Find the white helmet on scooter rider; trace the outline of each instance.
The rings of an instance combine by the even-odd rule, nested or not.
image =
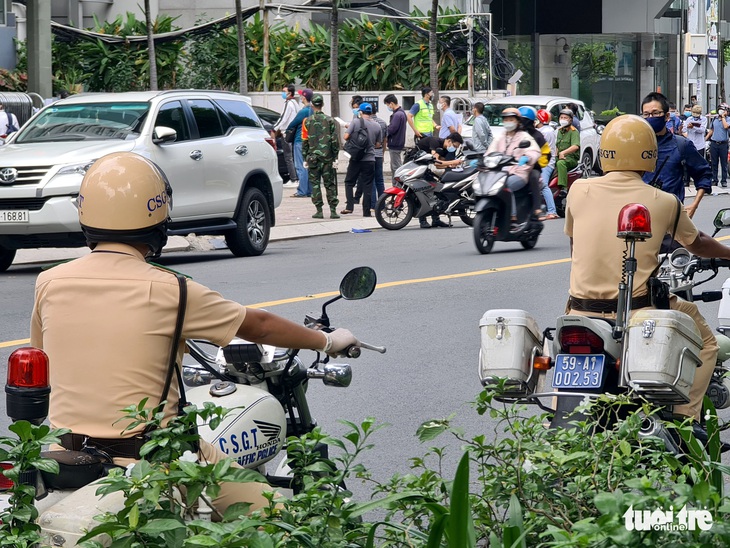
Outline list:
[[[91,250],[100,242],[120,242],[130,244],[147,244],[152,255],[158,257],[167,240],[167,228],[172,199],[172,190],[166,176],[157,165],[140,155],[128,152],[119,152],[106,155],[94,162],[84,176],[77,199],[79,219],[83,233]]]
[[[656,135],[651,126],[642,118],[636,115],[621,115],[610,121],[606,126],[601,136],[599,152],[600,164],[603,172],[620,171],[653,172],[656,168],[658,150]]]

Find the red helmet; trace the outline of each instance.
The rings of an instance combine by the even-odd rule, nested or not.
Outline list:
[[[539,121],[543,124],[547,124],[550,122],[551,118],[549,112],[544,109],[539,109],[537,112],[537,117]]]

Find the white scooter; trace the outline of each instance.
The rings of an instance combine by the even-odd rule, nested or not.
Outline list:
[[[632,312],[633,278],[636,271],[635,246],[651,236],[650,215],[642,204],[628,204],[619,213],[617,237],[625,240],[628,249],[623,262],[624,276],[620,283],[615,321],[595,317],[568,315],[558,317],[556,326],[541,333],[534,318],[527,311],[504,309],[486,311],[480,322],[481,338],[479,373],[482,384],[487,387],[496,385],[506,377],[505,390],[499,399],[509,402],[520,401],[535,404],[554,415],[550,427],[566,427],[570,421],[582,419],[574,410],[586,398],[595,398],[603,394],[627,394],[654,404],[659,410],[658,414],[646,417],[640,435],[660,437],[671,452],[682,453],[676,440],[664,426],[664,420],[672,420],[672,406],[687,403],[696,368],[702,364],[699,357],[702,341],[694,321],[687,315],[676,310],[648,309]],[[702,260],[707,263],[696,262],[699,271],[700,265],[730,266],[730,261]],[[726,282],[728,320],[727,325],[730,330],[730,282]],[[545,400],[553,400],[557,402],[554,410]],[[730,227],[729,213],[722,227]]]
[[[320,379],[326,386],[348,387],[353,374],[350,365],[329,363],[329,357],[318,352],[313,364],[306,367],[295,349],[282,349],[235,339],[228,346],[221,348],[206,341],[187,341],[189,354],[198,363],[184,366],[182,374],[185,385],[194,387],[185,391],[188,401],[201,407],[203,403],[208,402],[233,410],[214,431],[205,425],[198,427],[201,438],[218,447],[243,467],[258,470],[274,486],[290,490],[294,488],[286,457],[286,439],[291,436],[300,436],[312,431],[316,424],[310,413],[306,395],[307,382],[311,379]],[[39,474],[35,479],[37,491],[43,498],[36,503],[45,546],[74,547],[87,530],[99,524],[93,518],[105,512],[118,512],[124,505],[119,492],[103,498],[94,495],[99,485],[92,483],[77,489],[46,489],[46,484],[59,485],[74,483],[75,478],[50,477]],[[8,367],[8,412],[13,420],[24,419],[40,424],[47,414],[50,389],[47,385],[47,374],[38,376],[41,386],[31,388],[19,386],[16,363]],[[314,328],[331,329],[325,307],[342,298],[349,300],[364,299],[371,295],[376,285],[376,272],[368,267],[359,267],[350,271],[341,282],[339,295],[323,304],[320,318],[307,315],[305,325]],[[61,466],[62,474],[79,475],[88,473],[92,459],[86,452],[62,452],[76,454],[78,467]],[[361,347],[383,353],[385,349],[360,342],[360,347],[350,347],[345,352],[350,359],[359,357]],[[283,452],[284,456],[274,471],[270,470],[270,461]],[[322,446],[320,450],[327,457],[327,446]],[[3,495],[0,486],[0,506]]]

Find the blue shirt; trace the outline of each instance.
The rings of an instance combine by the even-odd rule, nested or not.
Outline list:
[[[710,193],[712,181],[712,171],[708,163],[699,153],[691,141],[680,136],[676,136],[669,132],[664,135],[657,135],[658,149],[657,169],[660,169],[658,179],[661,183],[661,190],[673,194],[683,201],[685,189],[683,175],[682,156],[676,141],[683,138],[685,142],[684,151],[684,158],[687,172],[694,182],[695,186],[698,190],[703,189]],[[654,172],[645,174],[642,178],[646,183],[650,183],[654,176]]]
[[[728,130],[724,128],[722,121],[718,116],[712,120],[711,128],[713,132],[710,138],[711,142],[712,141],[728,142]]]
[[[441,127],[439,131],[439,138],[444,139],[449,136],[453,132],[458,132],[458,128],[460,124],[460,118],[450,107],[444,111],[441,122]],[[450,126],[454,128],[454,131],[452,132],[449,128]]]
[[[301,109],[300,109],[296,116],[289,125],[286,129],[295,129],[296,132],[295,141],[301,143],[302,139],[301,134],[303,121],[312,114],[312,110],[310,106],[307,106]]]

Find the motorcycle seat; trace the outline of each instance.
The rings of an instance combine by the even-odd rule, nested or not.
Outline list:
[[[441,182],[444,183],[456,182],[464,179],[472,175],[476,171],[476,167],[465,167],[463,171],[459,171],[447,170],[445,174],[441,178]]]

